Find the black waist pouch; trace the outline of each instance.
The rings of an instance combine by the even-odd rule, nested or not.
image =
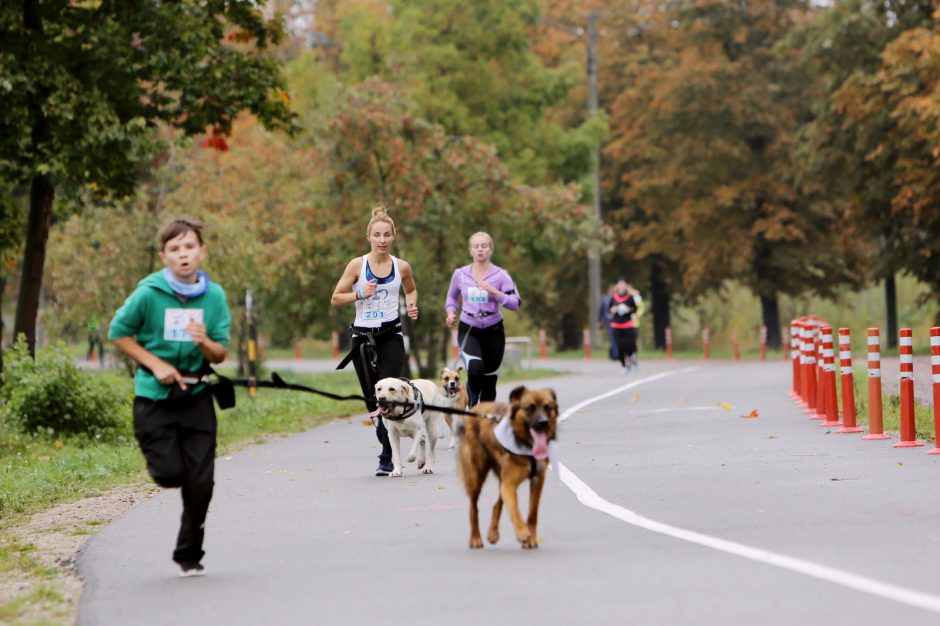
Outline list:
[[[169,389],[168,401],[177,401],[190,397],[194,388],[200,384],[206,384],[208,389],[213,395],[221,410],[232,408],[236,405],[236,399],[234,385],[230,379],[215,372],[207,362],[196,372],[190,372],[180,371],[181,376],[186,379],[199,381],[195,383],[187,382],[184,390],[177,384],[168,385]],[[149,368],[141,367],[149,372]]]

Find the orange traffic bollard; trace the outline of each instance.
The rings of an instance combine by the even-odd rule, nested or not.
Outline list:
[[[760,331],[760,360],[766,360],[767,354],[767,327],[764,325],[762,325]]]
[[[673,358],[673,347],[671,326],[667,326],[665,329],[665,341],[666,353],[667,359],[672,360]]]
[[[584,360],[591,360],[591,342],[590,331],[588,328],[584,328],[583,331],[584,355]]]
[[[835,432],[845,434],[863,432],[863,429],[857,426],[854,398],[854,382],[850,340],[850,330],[846,328],[839,328],[839,352],[842,399],[842,409],[843,427]]]
[[[800,366],[798,345],[799,339],[798,335],[799,329],[799,324],[795,321],[791,323],[790,332],[790,345],[792,356],[792,384],[790,394],[791,398],[798,401],[800,396]]]
[[[842,425],[838,413],[836,381],[832,327],[827,325],[822,327],[821,340],[821,346],[823,357],[822,378],[824,386],[823,394],[825,409],[824,413],[826,419],[819,425],[829,427]]]
[[[703,356],[704,360],[708,360],[710,353],[710,332],[708,327],[705,327],[702,332],[703,352]]]
[[[933,395],[933,413],[935,433],[935,447],[927,453],[930,454],[940,454],[940,327],[931,327],[930,332],[931,362],[932,385]]]
[[[813,341],[813,336],[815,329],[811,323],[805,323],[803,327],[801,350],[802,358],[802,387],[803,393],[802,397],[805,408],[804,414],[816,415],[816,401],[817,397],[816,390],[815,361],[815,349]]]
[[[539,328],[539,342],[540,360],[547,360],[547,343],[546,332],[544,328]]]
[[[892,447],[919,447],[925,444],[916,440],[915,418],[914,411],[913,351],[912,329],[900,329],[899,333],[900,367],[899,391],[900,399],[900,440]]]
[[[736,331],[732,332],[732,341],[733,357],[735,361],[740,361],[741,357],[740,353],[740,349]]]
[[[301,345],[299,341],[295,342],[294,353],[294,357],[295,361],[298,361],[302,359],[302,356]]]
[[[867,341],[869,409],[869,417],[868,434],[861,438],[867,440],[882,440],[892,438],[883,432],[882,395],[880,348],[880,331],[876,328],[868,328],[867,333]]]
[[[332,350],[333,360],[339,358],[339,335],[338,331],[333,331],[331,336]]]
[[[814,420],[826,420],[826,387],[823,366],[824,362],[822,345],[821,332],[818,328],[814,343],[814,347],[816,359],[815,366],[813,372],[816,382],[816,413],[810,418]]]

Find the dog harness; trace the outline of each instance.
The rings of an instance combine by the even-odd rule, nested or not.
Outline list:
[[[516,437],[510,425],[510,420],[509,416],[504,416],[494,428],[493,432],[498,442],[509,452],[516,455],[530,457],[530,479],[536,475],[537,469],[537,461],[533,454],[530,446],[520,443]],[[560,475],[560,471],[557,444],[554,440],[548,442],[549,454],[548,459],[550,465],[557,480]]]
[[[382,419],[385,419],[393,421],[401,421],[413,415],[418,412],[423,411],[424,407],[424,403],[423,396],[416,386],[414,386],[411,380],[402,377],[398,379],[410,386],[415,396],[414,404],[406,409],[401,415],[394,416],[386,415],[382,415]]]

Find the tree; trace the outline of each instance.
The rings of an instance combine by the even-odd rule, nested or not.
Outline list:
[[[870,97],[881,103],[881,96],[858,89],[880,69],[883,50],[894,40],[911,28],[928,25],[932,20],[933,3],[928,0],[888,0],[876,3],[863,0],[838,0],[832,7],[819,11],[817,18],[792,33],[787,44],[800,52],[802,64],[814,79],[813,114],[801,132],[803,176],[825,191],[829,197],[848,204],[847,220],[858,225],[860,235],[876,253],[870,254],[865,265],[870,268],[869,275],[885,280],[889,347],[897,346],[897,310],[894,282],[895,273],[905,265],[907,243],[892,212],[892,199],[898,194],[894,171],[899,152],[895,141],[899,136],[890,107],[862,109]],[[866,102],[854,102],[853,98],[862,97]]]
[[[30,186],[30,197],[15,332],[25,334],[32,350],[47,243],[57,188],[64,208],[74,204],[80,190],[88,190],[93,197],[128,196],[137,184],[140,159],[155,151],[154,127],[161,122],[192,136],[211,127],[218,138],[228,133],[238,112],[247,108],[272,127],[289,128],[290,118],[277,61],[262,52],[282,35],[277,22],[263,19],[259,2],[244,0],[162,3],[139,0],[128,2],[79,2],[26,0],[18,5],[5,3],[0,10],[0,90],[3,94],[3,114],[0,118],[0,180]]]
[[[604,153],[621,173],[616,182],[622,206],[615,214],[622,228],[620,248],[626,258],[648,264],[664,280],[681,288],[689,299],[713,290],[729,279],[741,280],[760,298],[770,346],[780,346],[779,293],[794,294],[806,290],[830,294],[838,283],[855,280],[847,250],[852,238],[834,228],[840,217],[837,208],[800,183],[794,155],[796,129],[806,106],[801,90],[803,79],[790,60],[775,53],[776,46],[807,10],[802,2],[729,2],[720,0],[675,1],[667,11],[653,15],[630,68],[634,81],[618,98],[610,112],[614,138]]]
[[[885,46],[878,69],[870,74],[855,74],[846,81],[834,102],[836,109],[845,113],[844,129],[859,134],[874,120],[889,120],[885,131],[873,138],[867,158],[877,160],[885,153],[892,153],[891,168],[883,174],[890,178],[892,192],[885,219],[893,224],[891,245],[896,248],[896,268],[905,270],[930,285],[932,298],[940,297],[940,215],[936,208],[940,195],[940,155],[937,147],[940,143],[940,29],[935,25],[931,28],[913,28],[906,30]]]

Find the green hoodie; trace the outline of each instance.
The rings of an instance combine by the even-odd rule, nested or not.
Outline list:
[[[143,278],[112,319],[108,336],[110,340],[133,336],[145,349],[183,372],[197,372],[205,363],[204,355],[184,330],[189,318],[201,315],[209,338],[228,348],[231,318],[224,289],[216,283],[210,283],[206,293],[181,303],[160,271]],[[135,376],[135,395],[155,400],[167,399],[171,386],[160,384],[151,372],[139,367]],[[192,392],[199,392],[205,385],[199,385]]]

